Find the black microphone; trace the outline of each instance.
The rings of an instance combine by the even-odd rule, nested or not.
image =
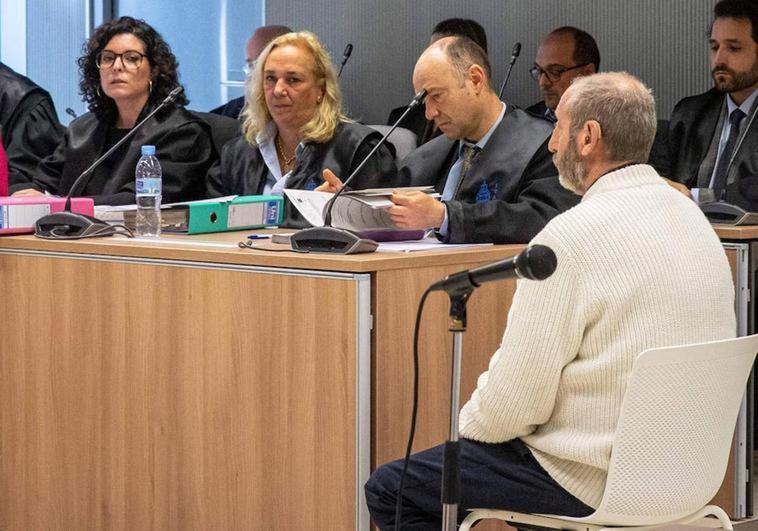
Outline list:
[[[522,43],[518,42],[514,44],[512,51],[512,55],[508,67],[505,78],[500,88],[499,93],[499,97],[502,101],[503,92],[508,82],[512,69],[516,61],[520,54],[521,48],[521,44]]]
[[[113,234],[104,229],[110,227],[107,223],[90,216],[71,212],[71,198],[77,194],[79,190],[84,188],[97,167],[128,140],[132,138],[145,123],[163,108],[174,101],[183,91],[183,86],[176,86],[159,105],[142,120],[132,128],[129,132],[79,175],[72,185],[66,197],[66,202],[63,211],[44,216],[37,221],[35,227],[35,236],[51,239],[58,237],[71,239],[73,234],[78,236],[89,235],[95,232],[103,236]]]
[[[74,119],[76,119],[78,116],[76,112],[70,107],[67,107],[65,110],[66,113]]]
[[[337,78],[339,79],[342,73],[343,68],[351,55],[353,50],[353,43],[348,43],[345,48],[344,53],[343,51],[343,56]]]
[[[300,230],[291,236],[291,243],[293,250],[305,252],[327,252],[345,254],[352,254],[375,251],[378,243],[362,238],[357,234],[348,230],[331,227],[332,209],[335,201],[347,188],[348,184],[352,181],[365,165],[373,154],[385,143],[387,139],[409,113],[424,102],[427,92],[426,88],[418,92],[400,117],[354,170],[344,182],[342,188],[336,192],[325,206],[324,227],[314,227]]]
[[[469,292],[487,282],[515,277],[533,280],[543,280],[552,275],[556,268],[557,262],[556,256],[552,249],[543,245],[535,245],[528,248],[515,257],[496,262],[476,268],[455,273],[435,283],[430,287],[430,291],[445,291],[449,294],[456,294]]]

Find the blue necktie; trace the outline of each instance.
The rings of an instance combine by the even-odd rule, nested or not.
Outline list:
[[[746,115],[743,111],[737,108],[730,114],[729,119],[731,126],[727,142],[719,159],[714,176],[713,185],[713,190],[724,190],[726,187],[728,166],[733,154],[739,135],[741,122]]]

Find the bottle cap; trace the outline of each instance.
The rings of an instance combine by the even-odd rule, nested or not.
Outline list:
[[[141,148],[141,153],[143,156],[148,155],[146,156],[155,155],[155,146],[153,145],[143,145]]]

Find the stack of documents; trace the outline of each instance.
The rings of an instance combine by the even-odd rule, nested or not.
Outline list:
[[[395,204],[389,199],[394,192],[402,192],[418,191],[426,193],[435,198],[439,197],[432,186],[423,187],[381,188],[350,191],[341,194],[332,205],[332,226],[353,231],[375,240],[396,240],[417,239],[423,237],[424,231],[399,229],[395,225],[386,210]],[[292,203],[312,226],[323,226],[327,204],[334,194],[323,192],[287,189],[285,193]]]

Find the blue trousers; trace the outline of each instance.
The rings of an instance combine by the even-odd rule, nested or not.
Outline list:
[[[524,443],[518,439],[499,444],[490,444],[460,439],[461,502],[458,507],[459,523],[467,514],[467,509],[480,508],[505,509],[518,512],[552,514],[577,517],[587,516],[595,511],[562,488],[538,463]],[[442,524],[441,483],[443,464],[444,444],[412,455],[404,485],[403,496],[402,530],[440,530]],[[365,486],[366,500],[374,522],[382,531],[393,530],[395,522],[395,505],[403,461],[399,460],[380,466],[371,476]]]

